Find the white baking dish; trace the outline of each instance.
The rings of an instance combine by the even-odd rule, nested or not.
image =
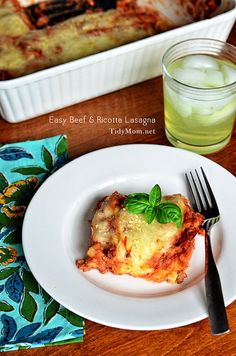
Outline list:
[[[11,123],[15,123],[35,117],[64,107],[111,92],[152,78],[161,74],[161,59],[163,54],[166,49],[175,43],[185,39],[198,37],[218,39],[225,41],[233,27],[236,16],[236,9],[235,5],[233,9],[207,20],[200,21],[135,42],[110,50],[71,62],[64,64],[15,79],[0,81],[0,114],[7,121]]]

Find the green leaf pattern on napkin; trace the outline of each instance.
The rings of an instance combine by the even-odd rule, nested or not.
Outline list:
[[[63,135],[43,140],[4,145],[0,146],[0,326],[1,330],[0,339],[0,351],[21,349],[82,341],[84,330],[84,323],[82,318],[66,309],[50,297],[37,282],[30,271],[24,257],[21,241],[21,231],[23,219],[26,209],[32,197],[42,182],[51,174],[66,163],[68,159],[67,138]]]

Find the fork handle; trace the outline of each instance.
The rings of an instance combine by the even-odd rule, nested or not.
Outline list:
[[[209,230],[205,228],[205,280],[205,284],[207,303],[208,310],[211,330],[212,335],[220,335],[230,331],[224,301],[221,285],[220,279],[216,265],[214,259],[211,246]]]

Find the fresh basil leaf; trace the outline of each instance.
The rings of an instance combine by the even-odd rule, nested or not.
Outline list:
[[[144,213],[147,206],[148,205],[146,205],[142,203],[134,202],[135,203],[130,202],[130,203],[125,205],[126,209],[130,212],[134,213],[135,214],[139,214]]]
[[[145,219],[148,224],[151,224],[155,217],[157,212],[157,207],[153,206],[155,207],[149,205],[145,210],[144,217],[145,215]]]
[[[160,204],[159,205],[157,211],[156,218],[158,222],[162,224],[169,223],[176,223],[176,224],[179,229],[182,225],[182,213],[180,208],[176,204],[169,202],[164,202]]]
[[[162,195],[160,186],[157,183],[151,190],[149,197],[149,201],[151,206],[156,206],[160,204],[161,200],[161,195]]]
[[[148,198],[148,194],[142,193],[133,193],[135,194],[131,194],[125,199],[124,204],[128,211],[137,214],[144,213],[145,211],[145,210],[149,204]]]
[[[145,193],[133,193],[129,194],[127,198],[131,198],[132,196],[132,198],[143,199],[144,201],[148,201],[149,198],[149,194]]]

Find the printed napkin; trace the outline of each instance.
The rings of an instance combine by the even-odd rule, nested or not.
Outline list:
[[[66,136],[62,135],[41,140],[0,145],[0,333],[0,351],[4,351],[77,342],[83,341],[84,329],[84,323],[82,318],[69,311],[50,297],[36,281],[30,271],[24,256],[21,241],[21,229],[25,211],[33,195],[44,180],[51,174],[66,163],[68,159],[68,148]]]

